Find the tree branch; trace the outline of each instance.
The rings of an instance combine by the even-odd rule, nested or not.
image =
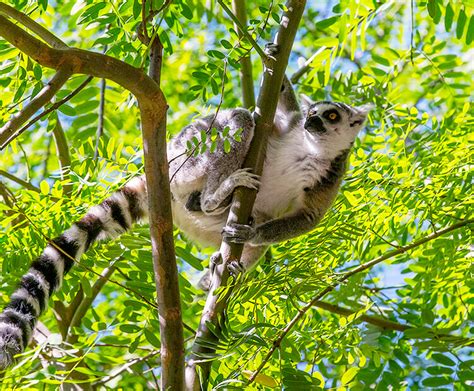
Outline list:
[[[171,197],[166,142],[166,108],[154,122],[147,120],[152,113],[145,118],[149,108],[141,107],[143,129],[144,159],[147,184],[148,203],[153,264],[160,322],[161,362],[161,390],[184,390],[184,347],[183,326],[177,266],[174,246],[173,225],[171,206]],[[159,85],[160,81],[163,52],[163,46],[156,30],[150,43],[150,59],[149,76]]]
[[[7,141],[4,145],[0,146],[0,150],[4,149],[12,140],[20,135],[32,125],[37,122],[48,114],[52,112],[71,99],[81,91],[94,77],[90,76],[84,80],[77,88],[61,100],[56,102],[39,114],[34,117],[26,124],[20,129],[16,133],[16,134]]]
[[[6,171],[2,170],[0,170],[0,176],[2,176],[9,179],[14,182],[20,185],[26,189],[29,190],[40,193],[40,189],[30,183],[11,174]]]
[[[155,82],[139,69],[132,66],[122,61],[103,54],[75,48],[69,48],[60,50],[50,47],[36,38],[32,36],[4,17],[0,15],[0,36],[12,44],[24,53],[43,66],[54,69],[58,69],[67,64],[72,67],[72,73],[76,74],[84,74],[96,77],[109,79],[115,82],[131,92],[139,101],[148,102],[156,102],[157,107],[165,107],[165,101],[162,93]]]
[[[29,17],[23,13],[8,5],[4,3],[0,3],[0,13],[10,17],[14,19],[35,33],[47,43],[54,48],[61,49],[65,49],[69,47],[61,40],[49,31],[40,25]]]
[[[178,285],[178,276],[174,252],[168,169],[166,153],[166,116],[167,106],[165,98],[158,84],[140,69],[106,55],[73,48],[58,49],[50,47],[0,15],[0,35],[28,56],[43,66],[55,69],[68,69],[71,74],[78,73],[112,80],[134,94],[137,99],[140,111],[144,149],[145,172],[147,181],[147,189],[150,226],[155,275],[157,285],[160,322],[162,328],[175,331],[172,336],[168,333],[161,334],[163,361],[162,388],[180,390],[183,383],[184,347]],[[167,378],[168,372],[174,366],[174,373],[178,373],[181,366],[181,377],[173,383],[173,379]],[[63,255],[68,256],[59,246],[55,246]],[[168,335],[175,338],[168,340]],[[174,346],[169,348],[170,343]]]
[[[17,130],[42,107],[47,104],[67,81],[72,74],[72,68],[66,65],[58,68],[58,72],[54,76],[32,100],[18,113],[9,120],[0,130],[0,148],[3,149],[5,145],[18,135]],[[0,15],[0,23],[2,18]]]
[[[68,173],[71,163],[69,148],[65,134],[59,118],[56,118],[56,123],[53,128],[53,134],[55,142],[57,153],[58,158],[60,165],[61,175],[61,179],[64,181],[68,179]],[[72,191],[72,183],[64,183],[64,194],[69,197]]]
[[[251,56],[249,51],[248,55],[241,58],[240,63],[241,67],[240,72],[240,76],[243,100],[243,106],[249,109],[255,107],[255,97],[252,70]],[[239,20],[242,27],[246,30],[247,25],[246,6],[245,0],[232,0],[233,11],[237,19]],[[233,23],[237,31],[240,38],[244,37],[244,35],[237,24]]]
[[[100,96],[98,116],[98,125],[96,135],[96,142],[94,154],[94,159],[97,159],[100,140],[103,137],[104,123],[105,97],[106,84],[106,80],[105,79],[101,79],[100,84]]]
[[[306,2],[302,0],[291,0],[286,3],[287,12],[283,15],[281,24],[275,40],[279,48],[279,52],[274,59],[269,59],[264,69],[264,76],[254,116],[256,123],[255,133],[244,166],[251,167],[256,174],[261,174],[265,156],[264,152],[268,137],[272,130],[279,95],[291,49]],[[217,342],[215,336],[208,327],[208,322],[218,328],[218,317],[222,315],[232,290],[228,288],[225,297],[216,295],[216,289],[227,284],[229,273],[226,265],[232,260],[238,260],[242,252],[243,245],[230,245],[223,242],[220,250],[223,260],[221,264],[217,265],[211,279],[210,290],[203,311],[193,347],[186,374],[187,389],[199,390],[201,387],[197,370],[197,364],[202,372],[203,388],[207,388],[212,361],[207,360],[202,362],[197,361],[202,354],[214,353],[214,349],[202,346],[200,340]],[[248,223],[257,192],[249,189],[238,188],[234,193],[233,200],[227,223]]]
[[[86,314],[88,310],[97,296],[109,279],[116,269],[116,266],[113,264],[104,269],[99,277],[91,288],[92,294],[89,296],[82,294],[82,299],[75,309],[74,307],[70,313],[70,321],[67,326],[68,334],[66,340],[67,342],[72,343],[77,342],[77,335],[72,333],[72,328],[77,327],[81,324],[82,319]]]
[[[409,245],[401,247],[395,250],[387,252],[387,253],[368,262],[358,266],[345,273],[341,276],[333,283],[322,290],[309,302],[302,308],[298,310],[298,312],[283,330],[277,338],[272,342],[272,346],[263,360],[257,369],[252,375],[249,380],[249,384],[252,383],[271,357],[275,351],[281,344],[282,341],[301,318],[327,294],[335,289],[339,285],[347,280],[352,276],[363,271],[367,270],[380,263],[396,256],[407,252],[412,249],[420,246],[445,234],[474,223],[474,219],[468,219],[455,224],[426,236],[425,238],[418,240]]]

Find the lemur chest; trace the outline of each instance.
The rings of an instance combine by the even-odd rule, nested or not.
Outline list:
[[[267,151],[266,158],[261,180],[261,186],[255,204],[254,210],[275,218],[292,214],[304,207],[306,195],[309,189],[314,188],[327,173],[330,168],[330,161],[324,158],[318,145],[304,140],[293,137],[293,139],[286,139],[274,141],[270,141]]]

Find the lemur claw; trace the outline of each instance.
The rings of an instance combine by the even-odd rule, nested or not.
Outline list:
[[[234,188],[239,186],[246,187],[251,189],[258,190],[260,186],[260,176],[251,172],[251,168],[244,168],[238,170],[233,173],[230,177],[234,183]]]
[[[222,231],[222,237],[228,242],[237,243],[241,244],[247,242],[252,239],[255,235],[255,228],[249,225],[233,223],[233,224],[225,226]]]
[[[231,261],[227,266],[228,269],[230,274],[235,277],[239,275],[239,274],[243,274],[246,271],[244,265],[239,261]]]

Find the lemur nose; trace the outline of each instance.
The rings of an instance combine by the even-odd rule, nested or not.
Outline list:
[[[325,132],[326,130],[324,126],[323,122],[319,116],[312,116],[307,118],[304,124],[304,128],[309,131]]]

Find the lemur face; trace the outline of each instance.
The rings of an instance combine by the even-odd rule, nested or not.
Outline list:
[[[343,103],[326,101],[316,102],[312,102],[306,97],[303,98],[304,127],[308,132],[316,136],[321,136],[326,135],[326,137],[337,136],[344,138],[355,138],[367,116],[368,112],[371,107],[367,106],[355,108]]]

